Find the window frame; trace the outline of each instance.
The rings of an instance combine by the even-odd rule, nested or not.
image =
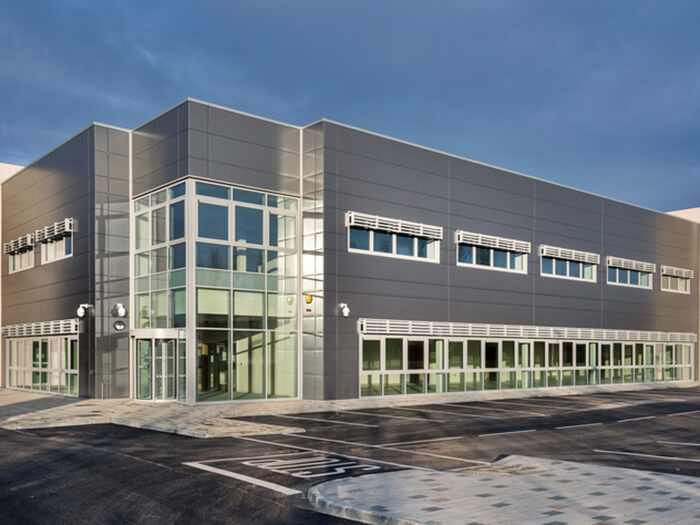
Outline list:
[[[666,292],[675,293],[685,295],[691,295],[691,286],[692,278],[688,277],[679,276],[668,273],[664,273],[662,269],[660,276],[660,290]],[[687,283],[686,290],[674,289],[665,287],[664,284],[665,277],[672,278],[680,279],[684,279]]]
[[[75,246],[73,232],[67,232],[67,234],[62,236],[59,240],[63,241],[63,255],[59,256],[54,256],[54,258],[48,259],[48,243],[53,243],[56,241],[54,239],[41,242],[41,260],[40,264],[42,265],[49,264],[72,257],[75,251]],[[71,239],[71,251],[69,254],[65,254],[65,241],[68,237]]]
[[[381,229],[372,229],[351,225],[346,226],[346,245],[348,253],[355,253],[393,258],[403,260],[426,262],[440,264],[440,258],[441,240],[437,239],[412,235],[400,232],[393,232]],[[366,250],[350,247],[350,234],[352,227],[369,232],[369,249]],[[374,251],[374,235],[375,231],[392,236],[392,253]],[[413,251],[415,255],[401,255],[396,253],[397,249],[397,235],[409,237],[413,238]],[[433,258],[429,257],[422,257],[418,256],[418,247],[419,239],[426,239],[435,243],[435,255]]]
[[[556,257],[544,255],[539,255],[540,263],[539,265],[541,278],[542,277],[569,280],[579,282],[589,283],[593,284],[597,283],[598,264]],[[575,277],[570,275],[570,262],[581,264],[581,277]],[[543,272],[543,264],[545,258],[553,260],[553,274]],[[566,275],[560,275],[556,274],[556,261],[561,261],[566,262]],[[592,267],[592,279],[586,279],[584,276],[584,264],[590,264]]]
[[[528,271],[529,254],[525,252],[495,248],[466,243],[455,242],[455,254],[456,266],[463,267],[499,271],[527,275]],[[507,267],[503,268],[494,266],[494,251],[497,250],[507,252]],[[489,249],[489,265],[481,265],[476,262],[476,248]],[[459,260],[459,247],[472,247],[472,263],[463,262]],[[511,257],[516,254],[522,255],[524,259],[523,262],[522,270],[514,269],[510,268]]]
[[[35,267],[35,260],[34,245],[24,250],[9,254],[8,263],[8,274],[15,274],[24,271],[32,269]],[[28,260],[29,264],[27,266],[17,265],[16,261],[21,261],[21,256],[29,251]]]
[[[606,264],[606,284],[616,286],[641,289],[646,290],[654,290],[653,284],[655,272],[649,272],[641,270],[637,270]],[[649,273],[649,285],[645,286],[641,284],[631,284],[630,282],[624,283],[619,282],[619,271],[622,270],[629,272],[635,271],[640,274],[645,273]],[[618,280],[616,281],[611,281],[609,273],[610,269],[615,269]],[[628,281],[631,280],[628,272]]]

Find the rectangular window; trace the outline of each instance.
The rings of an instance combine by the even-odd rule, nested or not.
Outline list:
[[[198,236],[201,238],[207,238],[228,241],[228,207],[201,202],[198,202]]]
[[[242,242],[253,244],[263,244],[263,211],[259,209],[236,206],[235,211],[235,241]]]
[[[665,266],[661,266],[661,290],[663,291],[686,294],[690,294],[691,280],[694,275],[694,271],[690,270]]]
[[[166,207],[161,207],[151,212],[151,221],[152,231],[151,244],[154,245],[160,244],[166,242]]]
[[[545,245],[540,245],[540,273],[542,276],[576,280],[592,282],[596,282],[596,271],[599,260],[598,254]]]
[[[229,253],[230,249],[228,245],[201,243],[197,242],[196,245],[196,261],[197,267],[220,269],[229,269]]]
[[[170,205],[170,226],[169,230],[170,236],[170,240],[176,240],[184,237],[185,221],[185,204],[183,200]]]
[[[219,328],[228,328],[230,323],[229,321],[230,307],[230,291],[224,290],[197,288],[197,326],[210,328],[214,327]]]
[[[60,238],[54,238],[41,243],[41,262],[44,264],[67,258],[72,256],[72,232]]]
[[[200,182],[196,182],[196,194],[201,195],[229,200],[229,188],[222,186]]]
[[[607,266],[608,284],[648,289],[652,289],[653,275],[656,268],[655,264],[646,262],[623,259],[615,257],[607,257]],[[662,288],[663,286],[663,274],[662,276]]]
[[[526,273],[526,262],[527,254],[523,253],[467,244],[457,244],[457,266],[463,266],[482,267],[487,268],[522,273]]]
[[[32,268],[34,267],[34,252],[32,247],[29,247],[20,252],[14,253],[9,255],[9,273],[13,273]]]
[[[354,212],[346,212],[346,225],[348,229],[348,250],[367,252],[371,254],[418,260],[425,260],[433,262],[439,262],[439,251],[442,228],[404,221],[396,219],[391,219]]]

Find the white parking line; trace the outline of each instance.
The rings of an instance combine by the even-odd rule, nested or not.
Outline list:
[[[650,416],[646,416],[633,418],[623,419],[617,421],[618,423],[627,422],[638,421],[643,420],[647,420],[657,418],[655,417],[657,416],[654,415]]]
[[[400,407],[392,407],[391,406],[392,410],[396,410],[424,412],[432,412],[442,414],[447,414],[451,416],[464,417],[486,418],[491,419],[503,419],[496,416],[490,416],[479,414],[470,414],[460,413],[452,411],[437,410],[431,409],[427,409]]]
[[[526,429],[528,430],[524,430],[510,431],[493,433],[481,434],[477,436],[479,437],[486,437],[511,434],[527,433],[536,432],[536,430],[534,429]]]
[[[445,421],[439,420],[435,420],[428,418],[423,418],[402,416],[374,413],[363,412],[355,411],[337,410],[337,412],[350,414],[371,416],[378,417],[382,417],[396,419],[416,421],[426,422],[441,423],[445,423]]]
[[[521,411],[501,408],[487,407],[474,406],[470,404],[466,405],[462,405],[453,403],[441,403],[440,406],[449,406],[456,407],[464,409],[470,409],[485,410],[503,412],[512,413],[514,412],[546,417],[546,414],[526,411]],[[480,403],[485,403],[485,401],[480,401]]]
[[[557,430],[566,429],[577,428],[595,426],[603,425],[603,423],[601,422],[595,422],[597,423],[579,424],[575,425],[571,425],[555,427]]]
[[[685,446],[700,447],[700,443],[692,443],[682,442],[662,441],[657,441],[657,443],[662,444],[667,444],[681,446]]]
[[[671,417],[676,416],[692,414],[699,413],[700,411],[700,410],[694,410],[692,411],[681,412],[677,413],[667,414],[667,416]]]
[[[594,452],[609,454],[624,455],[642,457],[676,461],[695,462],[700,462],[700,458],[685,458],[672,456],[658,455],[628,452],[593,449]]]
[[[196,462],[187,462],[182,464],[195,468],[228,477],[254,485],[266,488],[288,496],[289,496],[301,493],[301,491],[273,483],[241,474],[203,464]]]
[[[211,460],[203,460],[196,462],[202,464],[224,462],[249,460],[253,459],[270,458],[288,456],[297,455],[306,453],[304,450],[299,452],[292,452],[275,454],[263,455],[240,457],[223,458]]]
[[[455,461],[462,462],[486,465],[490,465],[489,462],[454,457],[428,453],[391,447],[392,446],[377,445],[339,440],[299,434],[297,434],[293,437],[299,438],[323,441],[343,444],[348,445],[398,451],[405,453],[426,456]],[[346,454],[338,453],[336,454],[345,456]]]
[[[304,420],[322,422],[330,424],[337,424],[370,428],[378,428],[378,425],[359,423],[348,422],[336,420],[319,418],[305,417],[286,415],[282,415],[278,414],[273,417],[288,418],[286,419]]]
[[[379,446],[383,447],[394,446],[400,446],[402,445],[417,444],[435,442],[457,440],[461,439],[465,436],[451,436],[453,437],[448,437],[429,439],[410,441],[399,442],[389,443],[380,444]]]

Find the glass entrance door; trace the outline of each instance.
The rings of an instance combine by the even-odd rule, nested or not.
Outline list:
[[[185,400],[186,377],[185,370],[186,361],[185,356],[185,341],[174,338],[161,338],[150,337],[135,339],[136,375],[136,398],[142,400]]]

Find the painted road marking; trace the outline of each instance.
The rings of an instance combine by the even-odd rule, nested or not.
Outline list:
[[[479,437],[486,437],[511,434],[527,433],[536,432],[536,430],[534,429],[528,429],[526,430],[522,430],[510,431],[493,433],[481,434],[477,436]]]
[[[415,421],[439,423],[445,423],[445,421],[439,420],[435,420],[428,418],[409,417],[383,414],[353,411],[338,410],[337,412],[342,413],[380,417]]]
[[[452,411],[437,410],[431,409],[408,408],[396,407],[390,407],[394,410],[414,411],[423,412],[432,412],[442,414],[447,414],[452,416],[465,417],[487,418],[492,419],[503,419],[496,416],[490,416],[479,414],[470,414],[460,413]],[[433,420],[427,419],[431,421]]]
[[[464,436],[454,436],[450,437],[444,437],[440,438],[428,439],[409,441],[390,443],[379,444],[381,445],[378,445],[382,447],[397,446],[415,444],[427,443],[434,442],[447,441],[463,439]]]
[[[322,454],[316,454],[309,457],[292,459],[280,458],[265,458],[250,460],[242,462],[243,465],[254,467],[307,480],[323,477],[330,477],[345,474],[351,471],[362,472],[380,470],[381,466],[358,462],[358,460],[349,460],[341,456]]]
[[[603,423],[601,422],[595,422],[597,423],[580,424],[574,425],[560,426],[555,428],[559,430],[564,429],[577,428],[594,426],[603,425]]]
[[[218,468],[196,462],[185,462],[184,465],[224,476],[231,478],[250,484],[262,487],[289,496],[299,494],[302,492],[301,491],[256,478]]]
[[[677,413],[667,414],[667,416],[671,417],[676,416],[692,414],[699,413],[700,411],[700,410],[694,410],[692,411],[681,412]]]
[[[224,458],[212,460],[204,460],[196,462],[203,464],[222,462],[237,461],[241,461],[251,459],[255,459],[268,458],[290,456],[302,454],[306,453],[304,450],[299,452],[292,452],[273,454],[252,456],[238,457]]]
[[[346,441],[298,434],[293,437],[299,438],[324,441],[338,443],[348,445],[398,451],[405,453],[432,457],[462,462],[472,463],[486,465],[490,465],[490,462],[460,458],[410,450],[397,448],[389,446],[377,445]]]
[[[232,436],[233,438],[281,447],[288,448],[292,448],[300,450],[325,453],[330,454],[335,454],[334,452],[325,450],[283,443],[279,443],[245,436]],[[343,454],[344,457],[393,466],[401,468],[407,468],[425,471],[434,471],[435,469],[411,465],[388,461],[362,457],[353,455]]]
[[[672,456],[658,455],[628,452],[593,449],[594,452],[609,454],[624,455],[642,457],[652,458],[657,459],[677,461],[696,462],[700,463],[700,458],[684,458]]]
[[[504,412],[513,413],[513,412],[534,415],[544,417],[546,417],[546,414],[534,412],[527,411],[523,411],[501,408],[488,407],[484,407],[469,405],[463,405],[451,403],[442,403],[441,406],[449,406],[458,407],[464,409],[471,409],[484,410]],[[488,401],[478,401],[481,403],[485,403]]]
[[[286,415],[282,415],[278,414],[273,417],[288,418],[286,419],[304,420],[322,422],[330,424],[337,424],[370,428],[378,428],[378,425],[359,423],[348,422],[336,420],[319,418],[305,417]]]
[[[665,444],[681,446],[687,446],[700,447],[700,443],[677,442],[667,441],[657,441],[657,443],[661,444]]]
[[[623,419],[617,421],[618,423],[627,422],[638,421],[643,420],[647,420],[657,418],[655,417],[657,416],[654,415],[650,416],[637,417],[633,418]]]

